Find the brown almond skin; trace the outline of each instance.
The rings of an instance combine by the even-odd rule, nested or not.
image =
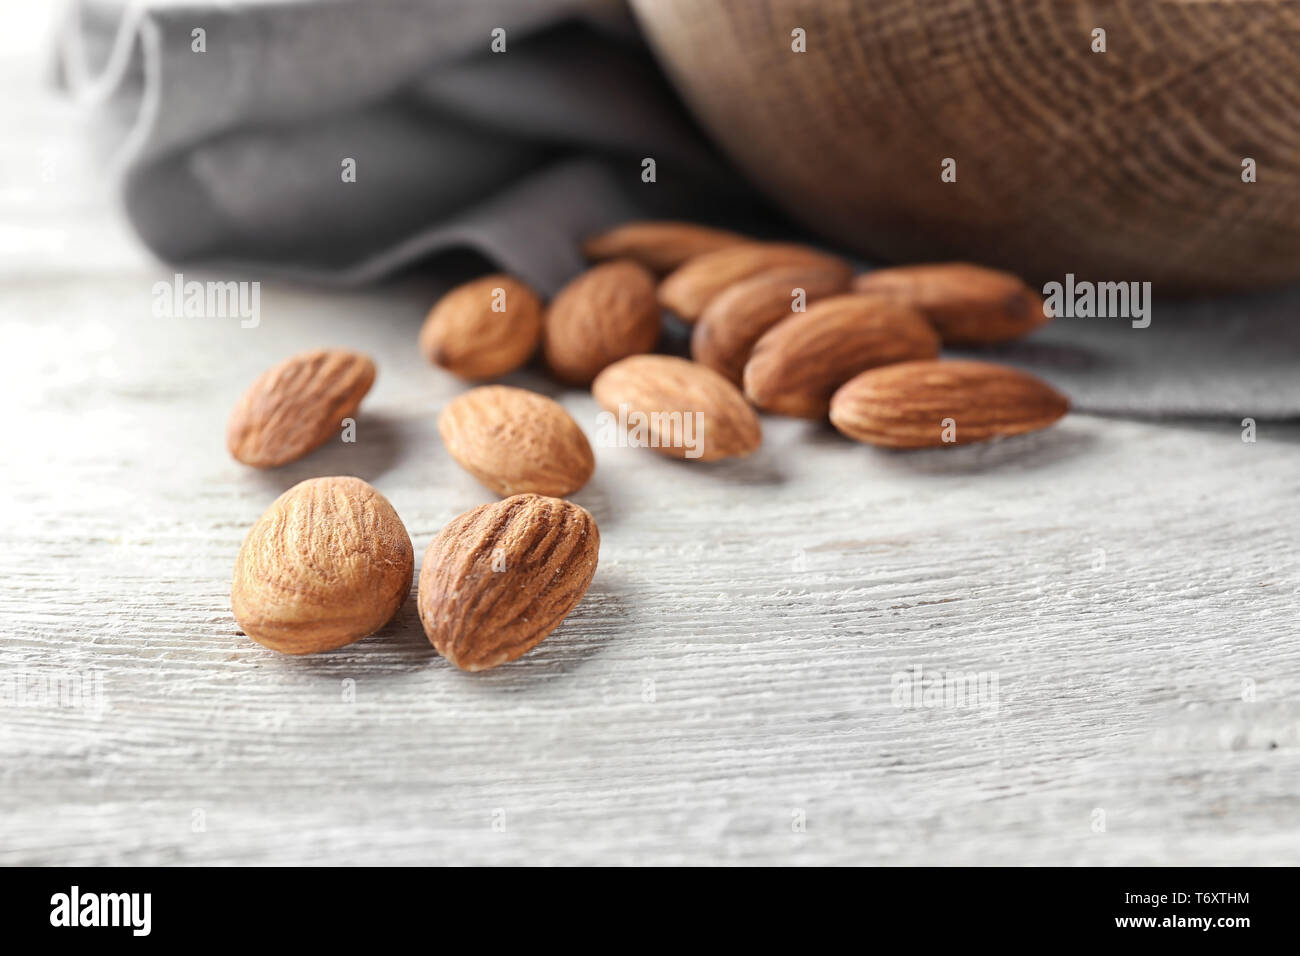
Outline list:
[[[543,346],[546,362],[556,376],[567,383],[585,386],[606,366],[626,356],[653,351],[659,338],[661,325],[654,277],[647,269],[627,259],[597,266],[578,276],[557,293],[544,317]]]
[[[752,241],[745,236],[732,232],[679,221],[633,221],[587,239],[582,247],[585,256],[592,261],[623,259],[633,260],[657,275],[663,275],[675,269],[689,259],[719,249]]]
[[[658,294],[660,305],[690,323],[694,323],[713,299],[730,286],[763,272],[794,266],[817,267],[830,271],[842,271],[847,279],[852,274],[849,265],[836,256],[802,245],[782,243],[749,243],[724,248],[692,258],[665,278],[660,284]]]
[[[761,444],[761,429],[758,418],[735,385],[710,368],[681,358],[661,355],[637,355],[622,360],[602,370],[591,387],[597,402],[611,415],[618,416],[623,405],[630,426],[635,427],[634,412],[647,417],[647,437],[652,448],[669,457],[707,461],[750,455]],[[682,433],[686,415],[699,412],[702,416],[697,432]],[[659,414],[680,414],[676,422],[655,418]]]
[[[950,347],[975,347],[998,344],[1021,337],[1049,322],[1041,295],[1012,274],[965,263],[947,263],[895,267],[878,270],[855,277],[854,291],[888,296],[919,309],[939,331],[944,345]]]
[[[1069,400],[1042,380],[1019,370],[983,361],[913,361],[874,369],[856,376],[835,392],[830,409],[830,421],[843,434],[858,441],[892,448],[922,448],[979,442],[1045,428],[1060,419],[1069,409]],[[955,441],[944,441],[945,419],[952,419]]]
[[[479,381],[502,376],[524,365],[535,352],[541,337],[543,305],[536,293],[521,281],[505,275],[490,275],[453,288],[436,303],[423,324],[419,337],[419,348],[428,361],[467,381]],[[497,301],[503,301],[505,311],[492,311]],[[503,290],[503,300],[498,299],[496,289]]]
[[[350,477],[323,477],[300,482],[281,495],[251,528],[237,556],[231,590],[231,604],[235,619],[248,636],[269,649],[296,655],[330,650],[354,642],[380,629],[390,620],[410,591],[414,565],[412,543],[398,515],[384,496],[361,479]]]
[[[337,435],[343,419],[354,416],[375,379],[375,365],[366,355],[343,349],[321,349],[293,355],[265,372],[248,387],[233,409],[227,425],[227,446],[234,459],[258,468],[273,468],[300,458]]]
[[[567,501],[535,495],[518,495],[473,509],[453,520],[433,539],[425,555],[419,581],[418,605],[421,622],[431,643],[450,663],[465,671],[481,671],[516,659],[545,639],[581,601],[597,568],[600,537],[596,522],[586,510]]]
[[[738,283],[723,291],[710,302],[694,326],[691,341],[691,353],[695,360],[717,371],[737,385],[742,383],[743,369],[755,344],[766,331],[779,322],[793,316],[794,290],[803,289],[806,306],[828,296],[847,291],[850,282],[844,271],[795,266],[764,272]]]
[[[863,370],[902,361],[937,357],[940,339],[928,321],[915,309],[887,299],[862,295],[843,295],[821,300],[810,308],[775,325],[759,339],[744,370],[744,390],[749,400],[766,411],[799,418],[825,419],[832,396],[842,384]]]
[[[450,454],[463,468],[501,497],[528,492],[561,498],[585,486],[594,471],[595,461],[591,446],[580,427],[560,404],[543,395],[523,389],[496,385],[475,388],[456,398],[444,408],[438,419],[438,429]]]

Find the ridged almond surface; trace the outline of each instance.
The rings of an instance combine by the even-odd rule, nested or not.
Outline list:
[[[410,590],[413,574],[413,548],[403,524],[387,499],[367,483],[355,477],[323,477],[300,482],[281,495],[251,528],[236,558],[230,601],[236,621],[247,635],[268,648],[288,654],[305,654],[341,647],[377,631],[392,618]]]
[[[468,382],[490,379],[509,373],[526,363],[536,350],[541,337],[543,305],[537,294],[524,283],[505,275],[490,275],[456,287],[442,297],[428,314],[419,336],[419,347],[425,358]]]
[[[833,397],[829,416],[835,427],[850,438],[876,445],[900,448],[918,448],[978,442],[1045,428],[1068,412],[1069,400],[1043,381],[1016,369],[977,361],[916,361],[878,368],[860,374],[841,387]]]
[[[691,258],[726,247],[752,241],[740,234],[690,223],[673,221],[633,221],[589,238],[583,244],[583,252],[590,261],[631,259],[658,275],[666,274]]]
[[[996,344],[1018,338],[1047,323],[1042,296],[1013,274],[964,263],[945,263],[885,268],[858,276],[854,281],[855,291],[889,296],[921,310],[939,332],[946,347],[973,347]]]
[[[796,417],[818,419],[826,417],[831,397],[837,388],[858,373],[882,365],[937,356],[941,344],[935,330],[917,310],[888,299],[863,295],[843,295],[821,300],[806,311],[779,322],[758,340],[744,369],[744,391],[749,400],[766,411]]]
[[[742,372],[754,345],[765,332],[777,323],[794,315],[795,290],[802,290],[805,307],[825,297],[846,291],[850,280],[843,270],[796,266],[764,272],[738,283],[723,291],[710,302],[693,328],[691,343],[692,358],[717,371],[738,385],[742,383]]]
[[[486,486],[502,497],[523,493],[563,497],[581,488],[591,478],[595,465],[592,449],[583,431],[563,407],[548,397],[523,389],[497,385],[475,388],[457,397],[444,408],[438,419],[438,429],[451,456]]]
[[[596,400],[627,432],[629,444],[645,443],[669,457],[708,461],[749,455],[761,445],[761,430],[758,418],[736,386],[714,370],[682,358],[660,355],[637,355],[622,360],[602,370],[591,387]]]
[[[647,269],[629,259],[600,264],[578,276],[557,293],[546,312],[543,335],[543,348],[547,364],[561,380],[586,387],[604,366],[627,356],[652,351],[660,335],[660,315],[654,278]]]
[[[819,267],[829,271],[842,271],[847,279],[851,272],[848,264],[836,256],[802,245],[783,243],[748,243],[724,248],[692,258],[665,278],[659,285],[658,294],[660,305],[670,310],[687,322],[694,323],[714,298],[728,287],[762,272],[792,266]]]
[[[418,602],[420,618],[428,638],[441,655],[463,671],[484,670],[518,658],[548,636],[578,604],[588,588],[597,567],[600,536],[595,521],[585,509],[566,501],[535,495],[518,495],[473,509],[453,520],[434,538],[425,555],[419,581]]]
[[[342,349],[323,349],[294,355],[265,372],[244,392],[232,412],[227,424],[227,445],[232,456],[243,463],[260,468],[277,467],[301,457],[338,435],[342,419],[353,416],[375,380],[375,365],[366,355]]]

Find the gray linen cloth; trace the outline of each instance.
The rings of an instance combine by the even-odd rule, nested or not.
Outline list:
[[[244,273],[349,285],[373,282],[418,262],[438,268],[438,253],[468,249],[550,294],[583,266],[577,243],[583,236],[633,217],[670,217],[706,221],[769,236],[795,236],[717,155],[665,83],[622,0],[80,0],[70,4],[56,39],[56,74],[61,87],[89,108],[97,138],[119,183],[124,211],[144,243],[164,261],[227,267]],[[1286,291],[1197,302],[1154,301],[1149,328],[1134,329],[1126,319],[1059,319],[1031,338],[990,354],[1041,374],[1071,395],[1079,409],[1123,415],[1282,418],[1300,415],[1300,293]],[[640,179],[644,156],[658,164],[655,183]],[[505,53],[489,48],[497,29],[505,30]],[[355,182],[343,182],[344,161],[355,161]]]

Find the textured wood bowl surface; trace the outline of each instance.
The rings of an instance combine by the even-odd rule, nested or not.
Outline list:
[[[1300,278],[1300,2],[1274,0],[1090,2],[1086,0],[632,0],[660,60],[704,125],[747,175],[796,219],[864,254],[894,261],[964,258],[1012,269],[1036,280],[1075,275],[1098,280],[1151,280],[1167,291],[1275,285]],[[806,30],[807,53],[791,52],[791,30]],[[1257,161],[1257,183],[1242,183],[1242,159]],[[941,163],[956,158],[957,182],[941,182]],[[1106,29],[1106,53],[1092,52],[1093,28]]]

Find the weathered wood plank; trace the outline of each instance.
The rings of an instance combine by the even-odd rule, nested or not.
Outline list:
[[[643,450],[599,448],[596,479],[575,498],[596,514],[603,537],[600,570],[585,602],[556,634],[520,662],[477,677],[452,671],[426,644],[410,602],[378,637],[316,659],[284,659],[238,635],[227,604],[232,559],[246,529],[280,490],[311,474],[354,473],[373,481],[395,504],[421,553],[442,523],[488,496],[445,455],[433,427],[437,408],[461,387],[419,359],[414,334],[435,287],[421,279],[354,296],[265,286],[258,329],[221,319],[157,319],[149,313],[151,283],[172,271],[148,263],[111,219],[52,113],[31,109],[5,125],[16,142],[66,155],[56,203],[20,157],[31,188],[12,188],[3,207],[22,251],[0,274],[5,493],[0,509],[0,685],[12,692],[0,709],[0,863],[842,862],[1169,863],[1300,862],[1300,682],[1295,637],[1300,426],[1267,426],[1247,445],[1234,424],[1167,426],[1072,416],[1051,432],[981,448],[894,455],[851,445],[824,428],[769,418],[764,449],[753,460],[711,467],[667,461]],[[337,444],[269,476],[236,465],[223,451],[223,420],[240,388],[273,359],[319,343],[365,348],[381,368],[353,446]],[[895,685],[918,669],[996,674],[972,707],[896,707]],[[102,712],[39,698],[22,707],[12,691],[64,676],[102,687]],[[513,380],[555,394],[594,435],[595,403],[526,372]]]

